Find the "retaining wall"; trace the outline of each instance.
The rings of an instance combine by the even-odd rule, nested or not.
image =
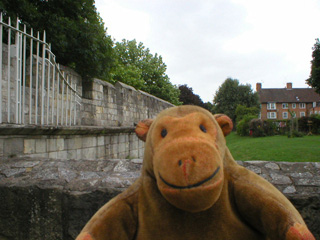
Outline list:
[[[18,159],[3,159],[0,165],[0,240],[69,240],[74,239],[92,215],[104,204],[132,184],[140,175],[142,159],[83,160],[69,160],[31,159],[22,158]],[[255,161],[243,162],[238,163],[262,176],[272,183],[287,196],[300,212],[309,228],[317,239],[320,239],[320,163],[299,163]]]
[[[16,69],[15,64],[16,56],[11,56],[11,76],[9,82],[7,77],[8,63],[4,61],[2,68],[3,72],[2,87],[2,123],[0,123],[0,157],[28,156],[29,157],[46,157],[58,159],[87,159],[138,158],[143,156],[143,146],[134,135],[134,126],[141,120],[149,118],[153,118],[161,111],[174,105],[170,103],[144,92],[127,85],[119,82],[114,85],[98,79],[94,79],[89,81],[84,81],[79,74],[68,68],[61,66],[60,68],[72,83],[77,85],[77,91],[81,99],[78,99],[82,105],[77,107],[76,120],[77,126],[55,126],[45,123],[46,125],[36,127],[29,123],[29,114],[30,108],[27,100],[25,107],[25,124],[16,125],[7,123],[7,114],[8,98],[10,97],[11,115],[11,119],[15,119],[14,113],[15,105]],[[30,75],[29,65],[27,66],[26,81],[26,99],[29,99]],[[70,125],[69,117],[73,119],[72,113],[67,111],[66,117],[61,120],[64,124],[68,121],[68,125]],[[8,81],[11,87],[10,96],[7,93]],[[34,60],[33,63],[33,76],[35,76],[36,68]],[[8,53],[6,44],[4,46],[4,56]],[[35,118],[33,109],[32,122],[33,124]],[[52,119],[56,122],[55,113]],[[35,89],[35,81],[31,86]],[[34,98],[35,90],[30,93],[32,93]],[[51,110],[48,118],[51,119]],[[44,109],[47,109],[45,101]],[[38,116],[38,122],[40,122],[40,116]],[[11,48],[16,47],[11,44]]]

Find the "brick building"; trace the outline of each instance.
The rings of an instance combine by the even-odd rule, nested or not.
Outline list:
[[[315,92],[313,88],[292,88],[292,83],[287,83],[285,88],[262,88],[262,83],[256,83],[256,90],[259,94],[261,106],[260,118],[264,120],[269,119],[280,120],[291,119],[290,112],[296,117],[310,116],[312,114],[320,114],[320,95]]]

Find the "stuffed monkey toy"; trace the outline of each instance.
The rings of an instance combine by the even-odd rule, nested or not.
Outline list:
[[[233,128],[232,121],[226,116],[221,114],[213,115],[200,107],[192,106],[179,106],[163,110],[155,120],[140,121],[136,128],[136,135],[146,143],[141,177],[128,189],[104,205],[91,219],[86,225],[76,240],[193,240],[197,239],[206,240],[315,240],[298,212],[286,197],[271,184],[256,174],[240,166],[235,162],[226,145],[225,136],[229,134]]]

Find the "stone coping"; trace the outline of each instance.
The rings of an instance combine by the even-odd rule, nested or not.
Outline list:
[[[103,134],[122,133],[131,133],[135,131],[135,127],[108,127],[86,126],[45,126],[27,125],[5,124],[0,124],[0,135],[39,135],[94,135],[98,134],[105,135]]]
[[[35,185],[44,188],[57,188],[62,190],[88,192],[101,189],[110,188],[124,189],[131,185],[140,175],[140,171],[142,164],[142,159],[121,159],[99,160],[60,160],[44,158],[40,159],[22,158],[2,158],[0,166],[0,186],[26,186]],[[279,162],[257,161],[236,161],[241,165],[251,170],[266,179],[274,185],[287,196],[295,195],[304,196],[320,196],[320,162]]]

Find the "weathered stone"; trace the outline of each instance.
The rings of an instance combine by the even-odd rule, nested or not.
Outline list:
[[[32,236],[32,239],[38,240],[47,239],[51,240],[74,239],[89,218],[104,204],[110,199],[131,185],[141,175],[142,159],[81,160],[59,160],[45,159],[44,160],[17,159],[4,159],[0,165],[0,211],[1,215],[0,222],[0,240],[3,234],[9,239],[21,239],[21,236]],[[268,162],[245,163],[248,168],[254,166],[261,170],[260,176],[268,179],[293,202],[304,218],[317,239],[320,235],[319,217],[320,199],[320,180],[317,175],[307,178],[303,175],[295,174],[294,169],[290,172],[264,167]],[[311,168],[302,173],[314,174],[317,170],[315,165],[304,163]],[[298,164],[298,169],[305,169]],[[16,224],[22,221],[26,224]],[[30,167],[31,171],[27,171]]]
[[[251,165],[246,168],[258,174],[260,174],[262,172],[260,167],[255,166]]]
[[[268,163],[264,166],[267,168],[274,170],[278,170],[281,168],[275,163],[272,162]]]
[[[25,154],[34,153],[36,152],[35,145],[36,142],[35,139],[25,139],[24,142],[24,151],[23,151]]]
[[[314,176],[309,172],[300,173],[298,172],[292,172],[294,173],[290,173],[290,177],[291,176],[295,178],[311,178]]]
[[[291,184],[292,182],[288,176],[287,178],[287,176],[275,173],[271,173],[270,175],[272,180],[270,181],[274,184]]]
[[[47,150],[47,145],[46,140],[42,139],[36,139],[36,153],[45,153]]]
[[[283,191],[284,194],[295,193],[296,191],[295,187],[293,186],[290,186],[286,187]]]

